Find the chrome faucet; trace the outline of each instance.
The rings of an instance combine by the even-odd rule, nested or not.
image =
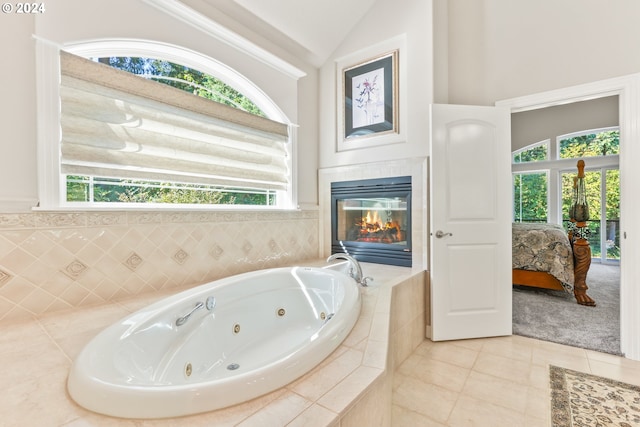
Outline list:
[[[350,255],[342,253],[337,253],[332,255],[327,258],[326,262],[330,262],[338,259],[342,259],[347,260],[350,264],[349,275],[359,284],[364,287],[368,286],[367,281],[370,280],[374,280],[370,277],[363,277],[362,269],[358,261]]]
[[[186,323],[193,314],[197,311],[205,307],[205,303],[199,300],[195,305],[191,311],[185,315],[177,318],[175,324],[179,327]],[[215,307],[216,303],[215,297],[211,296],[206,299],[206,307],[210,312]]]

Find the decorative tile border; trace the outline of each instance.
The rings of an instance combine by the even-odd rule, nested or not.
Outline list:
[[[0,230],[11,230],[33,228],[58,228],[108,226],[120,226],[148,224],[168,224],[214,222],[242,222],[305,219],[318,219],[318,210],[290,211],[279,210],[267,211],[258,210],[249,212],[233,211],[195,211],[189,212],[161,211],[157,212],[121,211],[59,212],[9,213],[0,213]]]

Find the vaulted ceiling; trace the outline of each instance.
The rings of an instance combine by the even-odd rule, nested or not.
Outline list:
[[[180,0],[181,2],[213,20],[224,25],[246,37],[248,28],[254,37],[263,38],[270,43],[316,66],[322,65],[377,0]]]

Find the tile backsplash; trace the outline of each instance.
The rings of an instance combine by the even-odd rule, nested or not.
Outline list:
[[[252,270],[277,267],[319,257],[319,217],[317,209],[297,211],[143,212],[64,212],[0,213],[0,322],[37,316],[45,313],[109,301],[115,301],[144,293],[175,288],[186,288],[224,277]]]

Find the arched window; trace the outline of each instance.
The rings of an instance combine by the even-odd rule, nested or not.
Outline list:
[[[78,56],[60,51],[60,122],[61,134],[57,166],[50,169],[59,172],[59,205],[68,207],[185,206],[240,205],[290,207],[291,173],[291,139],[286,119],[274,103],[258,88],[238,73],[218,62],[189,50],[148,42],[118,42],[116,46],[103,42],[71,46],[67,49]],[[107,61],[131,64],[131,58],[147,58],[134,61],[146,75],[163,74],[164,84],[99,63],[107,60],[89,60],[85,58],[125,58]],[[152,68],[153,63],[166,69],[160,73]],[[179,81],[185,76],[190,88]],[[176,76],[175,69],[182,69],[182,76]],[[210,90],[216,86],[222,90]]]

